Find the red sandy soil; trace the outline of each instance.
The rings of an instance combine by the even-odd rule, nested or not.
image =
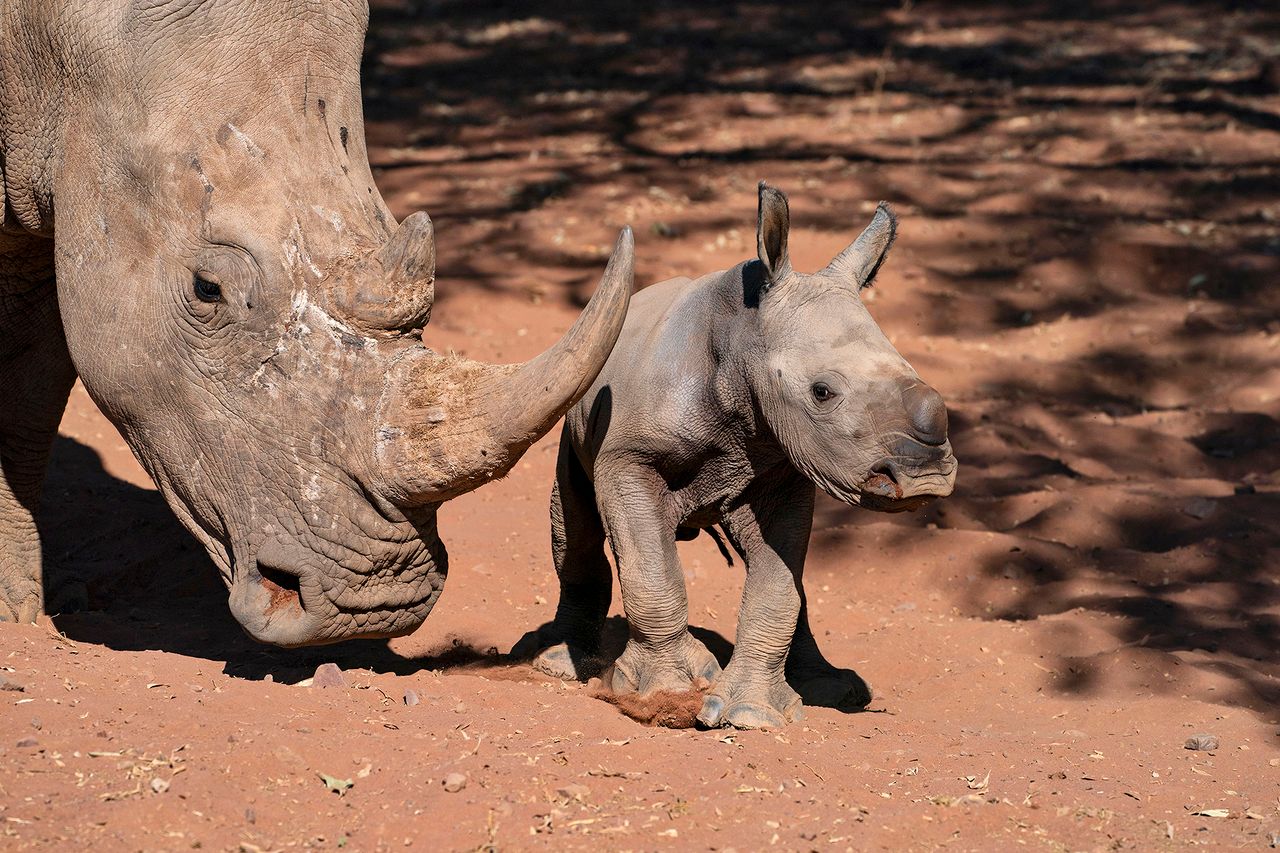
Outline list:
[[[1072,4],[776,5],[539,4],[537,14],[474,3],[375,3],[366,74],[371,152],[396,213],[430,209],[440,240],[439,300],[427,341],[490,360],[521,360],[549,344],[573,319],[622,223],[636,226],[640,282],[722,268],[753,253],[754,182],[765,177],[792,193],[796,267],[817,269],[858,232],[877,198],[896,202],[903,228],[869,306],[899,348],[948,399],[961,471],[955,496],[913,515],[888,517],[821,501],[806,578],[817,636],[833,662],[858,669],[875,691],[865,714],[810,708],[804,721],[778,732],[672,730],[639,726],[581,685],[558,683],[498,655],[554,612],[547,512],[556,436],[538,443],[508,478],[446,505],[440,525],[453,560],[446,594],[422,630],[401,640],[286,652],[253,644],[237,630],[209,561],[180,528],[114,431],[78,388],[65,418],[44,503],[50,586],[88,584],[88,608],[41,626],[0,626],[0,674],[26,690],[0,693],[0,849],[184,850],[581,848],[790,850],[1263,848],[1280,844],[1280,237],[1280,83],[1277,15],[1241,4],[1098,4],[1091,18]],[[706,538],[682,544],[694,626],[720,656],[729,652],[741,579]],[[297,685],[328,660],[341,664],[351,687],[320,690]],[[1183,748],[1196,733],[1219,738],[1212,752]],[[334,794],[320,774],[353,783]]]

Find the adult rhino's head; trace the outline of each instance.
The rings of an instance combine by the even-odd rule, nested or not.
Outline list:
[[[68,341],[85,387],[126,438],[178,516],[209,550],[230,590],[230,608],[255,638],[285,646],[405,634],[421,624],[441,591],[447,560],[435,528],[438,503],[504,474],[593,381],[620,331],[631,289],[632,242],[625,230],[594,299],[555,347],[525,365],[491,366],[425,349],[415,333],[430,319],[436,252],[431,220],[419,212],[396,224],[373,183],[365,147],[358,76],[367,6],[339,0],[212,2],[119,1],[86,5],[71,36],[79,89],[61,95],[67,136],[54,184],[58,286]]]
[[[794,272],[788,257],[789,210],[785,194],[761,182],[759,190],[757,319],[763,351],[751,366],[749,380],[762,415],[793,465],[835,498],[877,510],[896,511],[911,509],[952,492],[957,465],[948,438],[947,412],[941,396],[926,384],[891,344],[863,305],[859,291],[871,285],[894,240],[897,220],[882,202],[867,229],[823,270],[812,275]]]

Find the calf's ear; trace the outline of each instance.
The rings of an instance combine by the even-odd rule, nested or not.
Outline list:
[[[758,256],[767,276],[763,290],[784,279],[792,272],[788,253],[789,209],[786,194],[762,181],[758,184]]]
[[[871,222],[858,238],[835,258],[827,267],[827,272],[854,284],[859,290],[872,284],[896,237],[897,220],[889,205],[881,200]]]

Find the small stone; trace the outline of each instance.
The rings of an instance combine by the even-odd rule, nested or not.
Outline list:
[[[1187,739],[1184,745],[1186,749],[1196,751],[1211,751],[1219,749],[1219,739],[1215,736],[1211,734],[1197,734]]]
[[[406,689],[404,692],[403,701],[406,706],[414,706],[420,704],[420,700],[416,692],[411,689]]]
[[[272,673],[268,673],[263,676],[263,681],[267,683],[274,683],[274,677]]]
[[[1193,518],[1200,519],[1205,519],[1214,514],[1217,507],[1216,502],[1211,499],[1203,497],[1198,497],[1188,502],[1182,509],[1183,513]]]
[[[442,784],[445,791],[451,793],[455,793],[462,790],[466,787],[468,780],[467,776],[461,773],[454,772],[447,775],[443,780]]]
[[[42,721],[38,718],[32,718],[31,723],[32,727],[38,731],[42,729]]]
[[[32,737],[27,737],[16,742],[16,747],[20,749],[32,748],[38,745],[38,740]]]
[[[590,789],[585,785],[573,783],[565,785],[557,789],[557,794],[562,798],[569,801],[576,801],[580,802],[585,801],[587,797],[590,793]]]
[[[155,777],[150,782],[150,788],[157,794],[161,794],[165,792],[169,789],[170,785],[168,781],[158,777]]]
[[[341,669],[335,663],[324,663],[317,668],[313,677],[311,686],[318,688],[329,688],[333,687],[342,688],[348,687]]]
[[[25,692],[25,687],[21,684],[10,680],[0,674],[0,691]]]
[[[244,815],[246,821],[250,824],[256,824],[256,812],[251,806],[245,809]]]

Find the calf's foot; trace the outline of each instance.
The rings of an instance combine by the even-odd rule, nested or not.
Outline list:
[[[565,680],[584,681],[599,673],[601,665],[595,654],[599,638],[585,642],[578,636],[568,639],[574,632],[567,631],[553,623],[525,634],[511,649],[508,656],[515,660],[528,660],[532,667],[546,674]]]
[[[548,675],[565,680],[586,681],[600,672],[602,665],[598,658],[579,646],[565,642],[554,645],[545,649],[533,658],[531,665],[536,669]]]
[[[801,697],[785,681],[735,670],[732,663],[713,685],[697,718],[700,723],[711,728],[726,726],[743,729],[777,729],[803,718],[803,703]]]
[[[656,648],[633,638],[628,643],[622,654],[602,676],[605,685],[615,693],[634,693],[645,695],[661,690],[677,692],[706,688],[720,673],[719,663],[703,644],[685,631],[677,640],[665,646]]]

